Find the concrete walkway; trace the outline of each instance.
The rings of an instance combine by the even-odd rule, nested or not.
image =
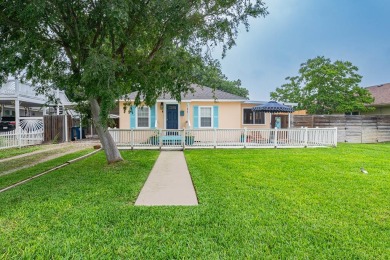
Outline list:
[[[159,156],[149,176],[134,205],[153,206],[180,206],[198,205],[198,203],[195,191],[187,166],[183,151],[162,151]]]

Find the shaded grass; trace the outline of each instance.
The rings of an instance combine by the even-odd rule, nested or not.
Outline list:
[[[0,162],[0,173],[5,172],[28,165],[36,164],[40,161],[50,156],[57,155],[59,155],[63,153],[68,152],[70,148],[68,147],[64,147],[62,148],[49,150],[34,154],[28,155],[24,157],[14,159],[2,162]]]
[[[45,147],[41,145],[37,145],[35,146],[29,146],[18,148],[0,149],[0,159],[3,159],[19,155],[32,152],[34,151],[41,150]]]
[[[0,176],[0,189],[4,188],[33,176],[63,164],[70,160],[75,159],[81,156],[89,153],[93,151],[94,150],[90,148],[82,150],[69,154],[47,161],[28,168],[25,168],[15,172],[8,174]]]
[[[193,258],[197,259],[322,258],[369,258],[384,259],[389,255],[390,233],[389,191],[390,187],[388,157],[390,145],[341,145],[335,149],[293,149],[187,150],[185,154],[201,205],[194,207],[136,207],[132,206],[158,154],[156,151],[126,151],[121,153],[128,161],[113,165],[106,165],[104,155],[101,153],[0,195],[0,258],[108,258],[163,259]],[[369,172],[368,176],[361,174],[359,168],[363,165]]]

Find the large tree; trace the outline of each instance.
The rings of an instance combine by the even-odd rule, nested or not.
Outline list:
[[[298,76],[288,77],[286,78],[289,82],[283,85],[270,94],[271,98],[277,101],[290,102],[295,102],[299,104],[299,109],[304,109],[311,114],[324,114],[341,113],[361,111],[366,111],[372,109],[366,106],[374,101],[369,91],[359,86],[362,76],[357,74],[358,68],[348,61],[339,61],[331,62],[331,60],[322,56],[309,60],[301,65]]]
[[[233,46],[240,26],[244,25],[248,29],[248,18],[264,16],[268,13],[261,0],[161,0],[157,1],[143,0],[2,0],[0,4],[0,77],[4,80],[9,75],[22,75],[35,84],[43,91],[53,84],[66,92],[73,101],[89,101],[94,121],[109,163],[122,160],[116,145],[107,131],[107,117],[109,112],[115,105],[115,101],[118,97],[137,90],[139,95],[134,101],[139,105],[141,95],[147,104],[153,104],[160,93],[170,93],[180,101],[180,94],[189,90],[190,83],[203,84],[215,62],[210,55],[210,48],[221,43],[224,52]]]

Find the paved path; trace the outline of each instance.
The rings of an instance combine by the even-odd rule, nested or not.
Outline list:
[[[135,205],[153,206],[161,206],[165,205],[170,206],[180,206],[198,205],[198,203],[195,191],[187,166],[183,151],[162,151],[159,156],[150,174],[135,203]]]

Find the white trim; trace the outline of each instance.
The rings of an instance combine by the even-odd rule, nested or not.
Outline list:
[[[154,106],[154,108],[155,112],[154,110],[155,116],[155,122],[153,122],[154,124],[154,128],[157,129],[158,127],[158,114],[157,101]]]
[[[167,129],[167,119],[166,117],[167,105],[178,105],[177,114],[178,112],[178,129],[181,129],[180,124],[180,103],[178,103],[177,101],[167,102],[166,102],[160,101],[164,103],[164,129]]]
[[[214,119],[214,115],[213,106],[198,106],[198,128],[208,129],[212,129],[214,125],[213,123]],[[201,112],[201,108],[210,108],[211,110],[211,126],[209,127],[202,127],[201,124],[201,117],[202,119]]]
[[[265,101],[251,100],[247,100],[243,103],[246,104],[251,104],[260,105],[265,104],[269,101]]]
[[[237,99],[238,100],[230,99],[192,99],[190,100],[182,100],[182,102],[212,102],[216,103],[223,102],[237,102],[241,103],[247,101],[246,99],[241,99],[243,100]]]
[[[148,126],[146,127],[139,127],[138,124],[138,111],[139,107],[136,107],[135,112],[135,128],[138,129],[149,129],[151,128],[150,124],[151,114],[151,108],[148,106],[144,106],[142,107],[147,107],[148,109]]]
[[[281,103],[284,105],[293,107],[298,106],[298,103],[285,102]]]
[[[190,109],[190,104],[188,103],[187,102],[186,107],[187,121],[186,127],[187,129],[187,125],[190,130],[191,128]]]
[[[243,107],[242,110],[242,114],[241,112],[242,118],[242,125],[245,126],[261,126],[266,125],[266,117],[264,112],[263,111],[264,117],[264,123],[262,124],[250,124],[244,123],[244,110],[247,109],[251,110],[253,108]],[[253,114],[253,122],[255,121],[255,117]],[[255,112],[256,111],[253,111],[252,112],[252,113]],[[257,111],[256,112],[260,112],[262,111]]]

